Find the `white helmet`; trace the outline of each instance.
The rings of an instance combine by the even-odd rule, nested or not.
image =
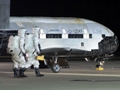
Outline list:
[[[19,29],[18,32],[18,36],[23,37],[25,37],[25,34],[27,30],[25,29]]]

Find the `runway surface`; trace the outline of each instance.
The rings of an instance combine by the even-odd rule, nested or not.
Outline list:
[[[13,63],[11,62],[1,62],[0,65],[0,90],[120,90],[120,61],[107,61],[105,64],[105,69],[102,71],[96,71],[95,68],[96,63],[92,61],[87,62],[83,61],[69,61],[70,68],[61,68],[61,69],[60,73],[53,73],[50,68],[40,69],[41,73],[45,75],[44,77],[36,77],[34,73],[34,69],[29,69],[24,73],[29,77],[25,78],[14,78],[12,69]]]

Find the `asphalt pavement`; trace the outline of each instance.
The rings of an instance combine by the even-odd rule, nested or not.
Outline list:
[[[24,73],[29,77],[25,78],[14,78],[13,75],[12,66],[13,68],[13,63],[11,62],[1,62],[0,65],[0,90],[120,90],[120,61],[118,60],[116,61],[107,61],[105,64],[104,69],[103,71],[99,71],[95,70],[95,65],[98,63],[91,61],[88,62],[84,61],[68,61],[70,68],[61,68],[61,69],[60,73],[53,73],[50,68],[44,68],[40,69],[41,73],[45,75],[44,77],[36,77],[35,74],[34,69],[30,69],[30,68]]]

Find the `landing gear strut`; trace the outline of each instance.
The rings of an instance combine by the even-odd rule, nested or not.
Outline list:
[[[103,66],[105,62],[106,61],[99,61],[99,64],[96,65],[96,68],[103,67]]]
[[[96,66],[96,70],[104,70],[103,65],[104,67],[105,62],[104,57],[102,60],[98,60],[98,64]]]
[[[55,73],[59,73],[60,71],[60,66],[57,62],[58,57],[57,56],[56,54],[52,59],[54,60],[54,64],[51,66],[51,70]]]

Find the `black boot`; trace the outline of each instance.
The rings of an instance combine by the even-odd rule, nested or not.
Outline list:
[[[44,74],[40,74],[39,69],[40,68],[35,68],[35,71],[36,77],[40,77],[44,76]]]
[[[28,76],[24,75],[24,73],[26,70],[26,68],[20,68],[19,73],[19,77],[26,77]]]
[[[19,78],[19,69],[17,68],[13,68],[14,76],[15,77]]]

